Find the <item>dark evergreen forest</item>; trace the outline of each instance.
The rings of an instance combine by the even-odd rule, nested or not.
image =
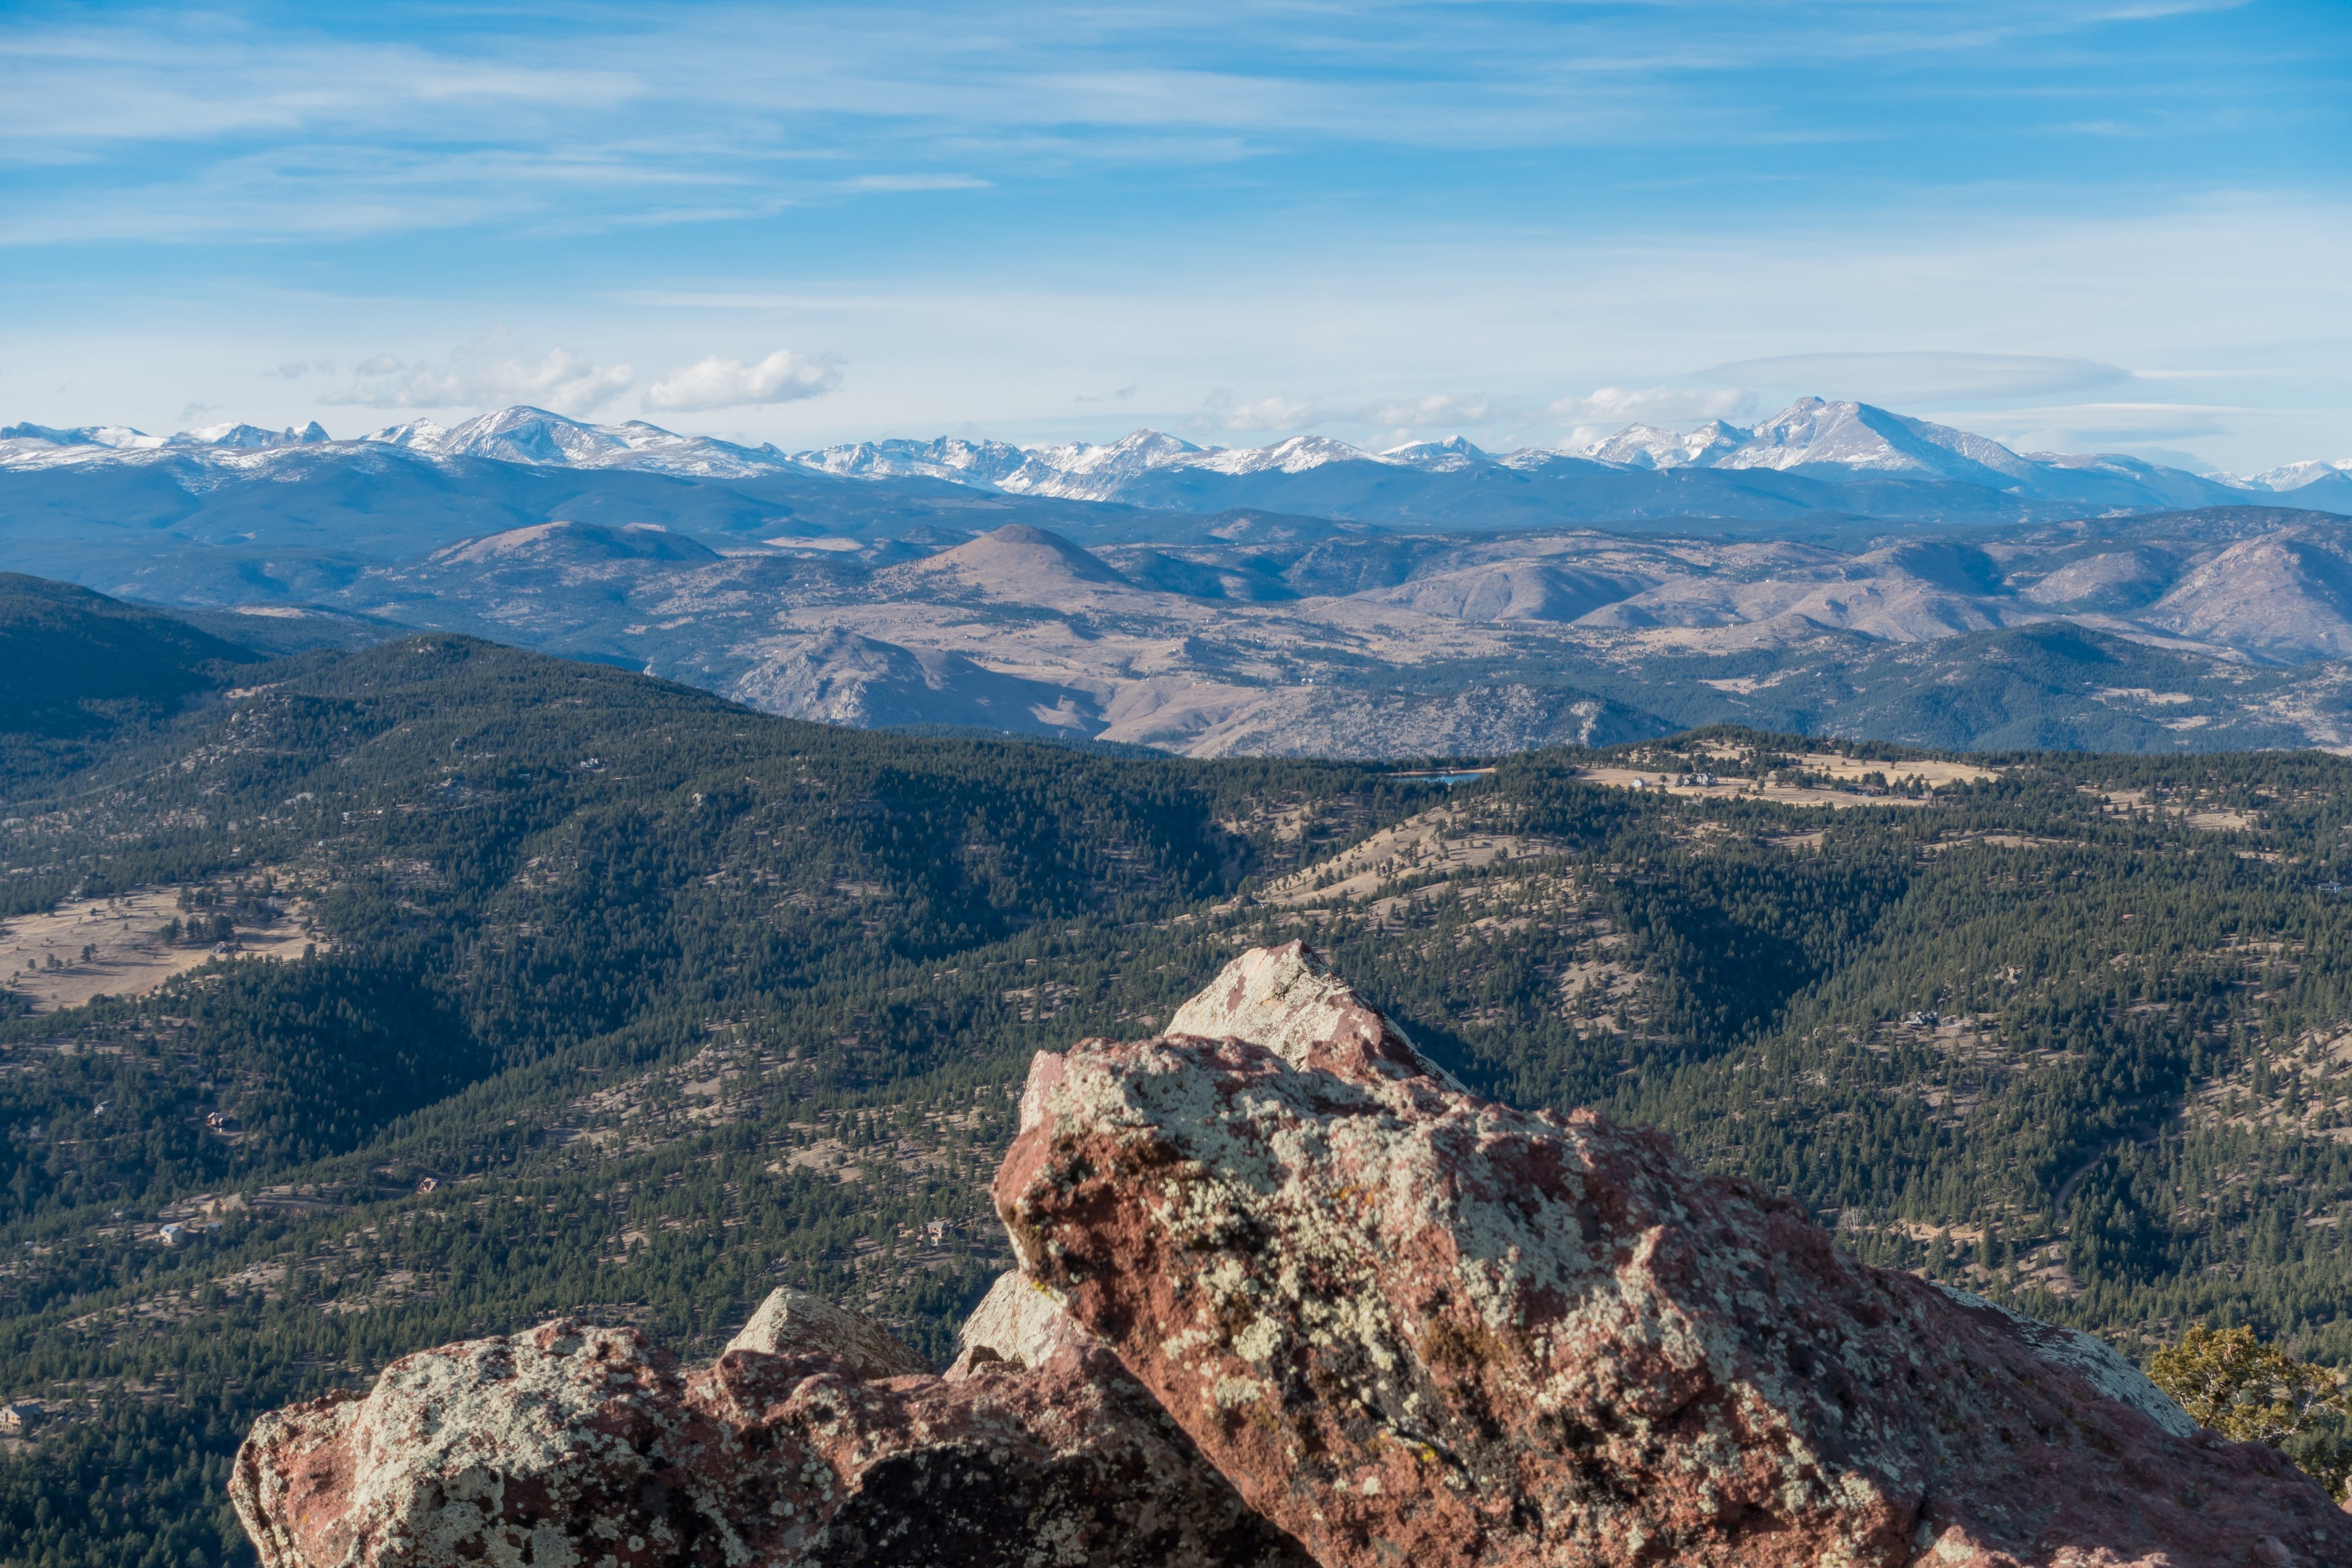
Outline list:
[[[0,1398],[40,1401],[48,1421],[0,1457],[0,1559],[59,1568],[177,1568],[250,1559],[221,1494],[228,1457],[256,1412],[373,1373],[404,1352],[571,1312],[638,1324],[688,1355],[707,1352],[787,1280],[873,1310],[937,1356],[1007,1255],[984,1196],[1030,1055],[1087,1036],[1146,1034],[1241,945],[1303,935],[1476,1087],[1520,1104],[1586,1105],[1667,1128],[1695,1160],[1795,1194],[1853,1250],[2103,1332],[2139,1356],[2193,1321],[2248,1324],[2309,1358],[2351,1360],[2352,764],[2312,752],[2141,758],[2020,752],[1939,772],[1927,753],[1714,731],[1620,751],[1515,756],[1452,784],[1392,767],[1118,756],[1038,742],[854,731],[767,718],[662,681],[442,636],[263,661],[231,645],[43,600],[30,638],[100,637],[112,661],[50,653],[0,752],[0,915],[115,917],[168,892],[176,976],[60,1008],[45,993],[16,959],[0,1032]],[[1803,784],[1803,799],[1630,791],[1590,777],[1592,766]]]

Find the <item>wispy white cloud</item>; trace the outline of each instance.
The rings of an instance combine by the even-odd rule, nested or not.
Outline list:
[[[1696,150],[1876,143],[1888,134],[1887,107],[1928,117],[2006,91],[2047,39],[2156,25],[2193,6],[2123,8],[2081,0],[1937,0],[1892,8],[1875,0],[1825,0],[1801,6],[1467,7],[1421,0],[1329,10],[1151,0],[1118,8],[1067,3],[988,13],[888,0],[870,6],[676,6],[658,15],[511,5],[491,28],[410,27],[404,41],[337,36],[331,17],[303,26],[242,20],[234,8],[16,25],[0,42],[0,161],[84,170],[70,188],[18,190],[8,225],[31,244],[127,237],[117,209],[151,214],[163,240],[381,232],[405,226],[541,225],[558,209],[575,225],[729,218],[814,199],[961,189],[1115,171],[1246,164],[1339,144],[1451,151]],[[291,171],[341,159],[344,174],[278,185],[226,169],[238,159]],[[2108,115],[2116,94],[2055,73],[2040,89]],[[662,186],[718,181],[759,194],[752,202],[677,202]],[[1830,94],[1791,90],[1783,73],[1860,61]],[[209,229],[173,193],[205,188],[226,220]],[[1936,92],[1880,104],[1870,95],[1897,92],[1933,58]],[[585,152],[601,182],[565,183],[566,157]],[[499,166],[546,175],[497,180]]]
[[[1664,385],[1641,388],[1601,387],[1589,394],[1559,398],[1544,410],[1550,424],[1578,426],[1636,423],[1668,424],[1731,417],[1742,414],[1752,401],[1750,393],[1739,387],[1695,388]]]
[[[606,112],[646,89],[629,69],[548,64],[502,57],[379,41],[340,40],[315,30],[262,26],[211,8],[176,15],[149,12],[110,24],[83,20],[50,28],[19,24],[0,47],[0,145],[37,156],[40,146],[216,140],[250,133],[395,130],[441,140],[476,140],[504,129],[499,117]]]
[[[1388,430],[1391,434],[1433,428],[1479,427],[1494,420],[1501,410],[1484,395],[1431,395],[1417,398],[1389,399],[1373,403],[1355,412],[1354,417],[1361,424]]]
[[[2089,359],[2045,355],[1907,350],[1791,354],[1715,365],[1687,378],[1693,383],[1803,391],[1816,395],[1889,404],[2048,396],[2109,387],[2134,380],[2132,371]]]
[[[627,390],[635,379],[629,364],[600,365],[572,351],[559,347],[536,359],[498,353],[495,339],[454,351],[445,363],[407,362],[390,355],[377,355],[354,366],[352,384],[322,395],[322,404],[393,409],[467,407],[483,409],[524,403],[572,416],[584,416]]]
[[[353,362],[385,344],[439,345],[489,318],[655,369],[689,365],[715,345],[821,342],[854,357],[855,384],[744,416],[770,439],[814,440],[971,426],[1025,440],[1105,435],[1138,419],[1181,428],[1213,387],[1262,434],[1468,429],[1482,445],[1550,438],[1562,424],[1682,423],[1722,411],[1691,394],[1758,390],[1776,375],[1906,408],[2139,398],[2300,405],[2304,423],[2243,421],[2213,452],[2234,468],[2341,447],[2348,111],[2336,86],[2352,9],[2315,5],[2214,15],[2162,0],[1667,0],[1621,5],[1459,5],[1457,0],[1145,0],[970,9],[925,1],[566,8],[530,0],[467,14],[395,0],[366,12],[216,3],[194,10],[0,6],[0,243],[17,246],[0,340],[0,395],[84,420],[167,419],[183,400],[222,401],[217,367],[327,355],[342,372],[242,381],[239,413],[299,424],[322,384],[394,405],[490,388],[435,358],[356,377]],[[1996,351],[1992,368],[1790,357],[1921,346]],[[2144,362],[2187,369],[2162,387],[2094,375]],[[1485,389],[1491,417],[1434,402],[1428,387]],[[2130,141],[2050,132],[2102,120],[2144,131]],[[1071,402],[1133,382],[1149,393],[1113,405]],[[2253,368],[2226,387],[2200,377],[2206,363]],[[1667,376],[1726,361],[1739,375]]]
[[[1323,423],[1331,416],[1312,402],[1274,395],[1244,402],[1228,390],[1221,389],[1210,394],[1196,415],[1187,422],[1187,427],[1196,431],[1234,434],[1247,433],[1296,433]]]
[[[840,384],[842,371],[837,358],[806,358],[780,348],[754,363],[713,355],[671,372],[650,386],[643,403],[647,411],[676,413],[699,412],[732,407],[787,403],[822,395]]]

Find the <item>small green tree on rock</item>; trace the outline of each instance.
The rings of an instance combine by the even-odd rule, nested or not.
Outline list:
[[[2147,1366],[2148,1376],[2203,1426],[2236,1441],[2260,1441],[2285,1454],[2342,1500],[2352,1479],[2352,1384],[2335,1369],[2298,1360],[2257,1338],[2250,1326],[2214,1331],[2200,1322],[2189,1327],[2178,1343],[2155,1353]]]

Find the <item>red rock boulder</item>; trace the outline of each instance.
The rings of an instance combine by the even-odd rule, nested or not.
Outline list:
[[[861,1378],[875,1379],[929,1373],[929,1363],[879,1325],[862,1315],[788,1286],[774,1289],[725,1348],[783,1356],[829,1356],[845,1363]]]
[[[868,1379],[838,1355],[729,1349],[711,1368],[688,1378],[635,1332],[555,1322],[523,1334],[443,1347],[396,1362],[366,1396],[313,1401],[263,1418],[237,1456],[230,1493],[266,1568],[468,1568],[521,1563],[539,1568],[801,1568],[886,1563],[924,1568],[1069,1563],[1123,1568],[1306,1568],[1297,1546],[1253,1513],[1103,1348],[1066,1345],[1035,1369],[996,1359],[951,1382],[928,1373]],[[830,1326],[871,1358],[895,1360],[873,1324],[803,1306],[796,1327],[767,1326],[803,1343]]]
[[[650,1348],[635,1331],[557,1321],[515,1336],[470,1342],[408,1356],[389,1366],[369,1394],[313,1400],[262,1417],[238,1453],[230,1494],[266,1568],[328,1568],[331,1564],[708,1564],[712,1568],[756,1558],[788,1561],[821,1527],[834,1478],[792,1456],[782,1464],[754,1462],[753,1450],[725,1425],[689,1404],[673,1359]]]
[[[1245,954],[1171,1023],[1187,1033],[1140,1043],[1091,1042],[1036,1058],[995,1197],[1025,1272],[1113,1349],[1259,1512],[1295,1534],[1323,1565],[1500,1568],[1504,1565],[2060,1565],[2352,1563],[2352,1521],[2273,1451],[2205,1435],[2106,1346],[1846,1258],[1797,1206],[1741,1182],[1703,1176],[1655,1133],[1617,1127],[1596,1114],[1524,1113],[1466,1093],[1297,944]]]
[[[961,1354],[946,1374],[950,1380],[968,1374],[973,1367],[1000,1360],[1028,1368],[1042,1367],[1062,1350],[1101,1351],[1102,1342],[1069,1317],[1056,1299],[1045,1288],[1015,1270],[1001,1275],[960,1331]]]

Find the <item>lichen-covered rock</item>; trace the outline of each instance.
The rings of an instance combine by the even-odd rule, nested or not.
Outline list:
[[[869,1382],[751,1352],[730,1352],[694,1381],[691,1397],[752,1447],[772,1442],[779,1455],[805,1453],[833,1481],[822,1533],[792,1563],[835,1565],[889,1563],[919,1568],[1064,1563],[1119,1568],[1307,1568],[1297,1545],[1250,1510],[1179,1428],[1104,1348],[1063,1348],[1034,1370],[1000,1360],[968,1368],[957,1380],[924,1376]]]
[[[1101,1341],[1069,1317],[1057,1300],[1044,1287],[1014,1269],[1001,1275],[959,1331],[961,1355],[948,1375],[960,1377],[974,1365],[1000,1360],[1024,1368],[1041,1367],[1063,1349],[1099,1349]]]
[[[736,1435],[688,1404],[675,1363],[632,1331],[558,1321],[513,1336],[459,1343],[395,1361],[366,1396],[320,1399],[263,1416],[237,1455],[230,1495],[266,1568],[327,1568],[332,1564],[531,1563],[540,1568],[739,1563],[752,1558],[782,1562],[814,1524],[831,1477],[809,1471],[796,1454],[756,1464]]]
[[[2352,1564],[2352,1521],[2269,1450],[2205,1435],[2131,1366],[2097,1341],[1842,1257],[1797,1209],[1742,1184],[1700,1177],[1661,1140],[1591,1116],[1525,1115],[1473,1097],[1297,944],[1246,954],[1174,1017],[1183,1036],[1039,1057],[996,1194],[1024,1269],[1000,1280],[966,1327],[957,1365],[936,1377],[876,1324],[793,1292],[778,1292],[713,1366],[688,1377],[634,1332],[564,1322],[404,1358],[367,1394],[299,1405],[260,1421],[238,1457],[230,1490],[267,1568],[846,1568],[849,1564],[1250,1568],[1395,1564],[1407,1568],[1945,1564],[1958,1568]]]
[[[1936,1282],[1935,1288],[1965,1310],[1993,1314],[2002,1333],[2014,1336],[2039,1358],[2073,1371],[2106,1396],[2137,1409],[2176,1436],[2193,1438],[2200,1428],[2183,1407],[2106,1342],[2086,1333],[2029,1318],[1955,1287]]]
[[[1207,987],[1181,1005],[1168,1022],[1167,1036],[1243,1039],[1273,1051],[1295,1068],[1324,1070],[1356,1079],[1428,1078],[1458,1091],[1461,1083],[1413,1047],[1402,1029],[1361,997],[1299,941],[1248,951],[1229,963]]]
[[[729,1349],[711,1368],[686,1378],[633,1331],[555,1322],[524,1334],[458,1344],[404,1358],[363,1397],[314,1401],[264,1417],[238,1454],[230,1492],[266,1568],[842,1568],[886,1562],[909,1568],[1082,1564],[1094,1568],[1304,1568],[1307,1560],[1284,1534],[1251,1512],[1143,1389],[1099,1346],[1065,1347],[1033,1371],[1004,1361],[980,1365],[954,1383],[928,1373],[869,1380],[839,1357]]]
[[[1927,1563],[1996,1568],[2250,1563],[2352,1563],[2352,1533],[2320,1489],[2265,1447],[2189,1435],[2106,1363],[2084,1375],[2082,1344],[1842,1255],[1798,1207],[1740,1182],[1703,1177],[1658,1137],[1591,1114],[1527,1114],[1478,1099],[1430,1070],[1400,1036],[1296,945],[1245,955],[1176,1019],[1214,1036],[1085,1045],[1036,1058],[995,1196],[1025,1271],[1109,1345],[1259,1511],[1292,1531],[1324,1565],[1710,1564],[1721,1568]]]
[[[841,1360],[864,1378],[879,1378],[923,1373],[933,1370],[925,1358],[869,1319],[788,1286],[773,1290],[726,1348],[785,1356],[827,1355]]]

